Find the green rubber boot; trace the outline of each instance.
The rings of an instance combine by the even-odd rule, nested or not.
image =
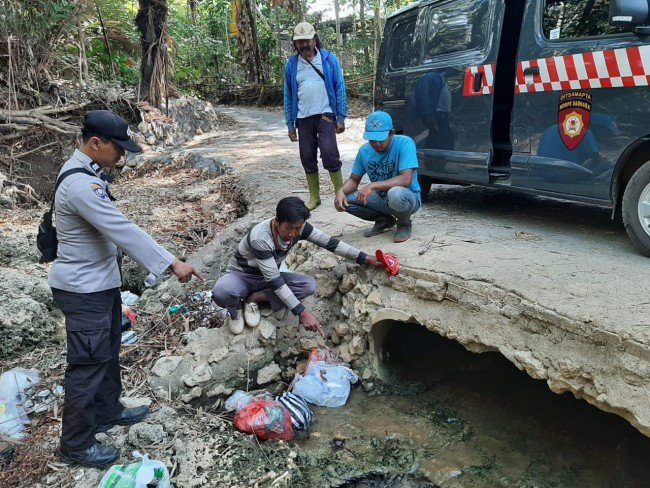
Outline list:
[[[334,194],[336,195],[343,185],[342,173],[341,170],[339,170],[335,172],[330,172],[330,177],[334,187]]]
[[[313,210],[321,204],[320,195],[319,175],[317,171],[316,173],[306,174],[309,190],[310,195],[310,199],[306,206],[309,210]]]

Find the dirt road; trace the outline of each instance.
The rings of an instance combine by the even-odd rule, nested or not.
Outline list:
[[[565,316],[620,331],[642,343],[649,338],[647,312],[650,305],[650,281],[646,276],[650,261],[635,252],[621,224],[612,222],[608,210],[586,205],[477,187],[436,186],[413,221],[413,236],[406,244],[393,244],[391,232],[370,240],[363,238],[362,229],[368,224],[334,210],[329,178],[321,171],[323,204],[313,212],[312,222],[345,240],[365,248],[380,248],[397,253],[403,266],[444,273],[468,279],[492,283]],[[250,190],[251,210],[263,216],[272,213],[276,200],[289,193],[307,198],[306,185],[298,157],[298,145],[289,142],[281,113],[223,107],[218,109],[240,120],[241,124],[227,140],[223,139],[202,149],[228,157]],[[358,147],[362,144],[363,118],[350,118],[340,141],[344,178],[348,175]]]

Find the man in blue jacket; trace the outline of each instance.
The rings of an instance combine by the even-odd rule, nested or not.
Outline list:
[[[321,204],[316,150],[320,149],[323,166],[329,171],[336,195],[342,185],[341,163],[335,135],[344,132],[347,113],[347,102],[342,69],[335,54],[322,48],[318,37],[312,25],[306,22],[302,22],[295,26],[293,40],[296,54],[290,57],[285,66],[284,101],[285,120],[287,125],[289,138],[293,142],[298,141],[301,161],[307,177],[310,196],[307,206],[311,211]]]

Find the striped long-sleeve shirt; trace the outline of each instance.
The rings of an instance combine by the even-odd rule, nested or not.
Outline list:
[[[227,271],[232,271],[263,276],[268,285],[294,315],[300,314],[306,309],[295,296],[285,282],[279,270],[280,265],[291,248],[300,240],[306,240],[340,256],[349,259],[354,260],[359,264],[365,263],[367,254],[337,239],[333,238],[306,222],[300,233],[289,245],[286,249],[278,249],[274,242],[272,227],[272,219],[268,219],[254,226],[249,233],[240,243],[237,250],[227,266]]]

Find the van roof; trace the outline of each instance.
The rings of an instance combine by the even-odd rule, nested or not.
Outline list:
[[[426,0],[422,1],[417,1],[411,4],[401,8],[397,10],[391,14],[387,17],[387,20],[396,16],[398,16],[404,13],[413,9],[415,9],[424,3],[430,3],[430,0]]]

